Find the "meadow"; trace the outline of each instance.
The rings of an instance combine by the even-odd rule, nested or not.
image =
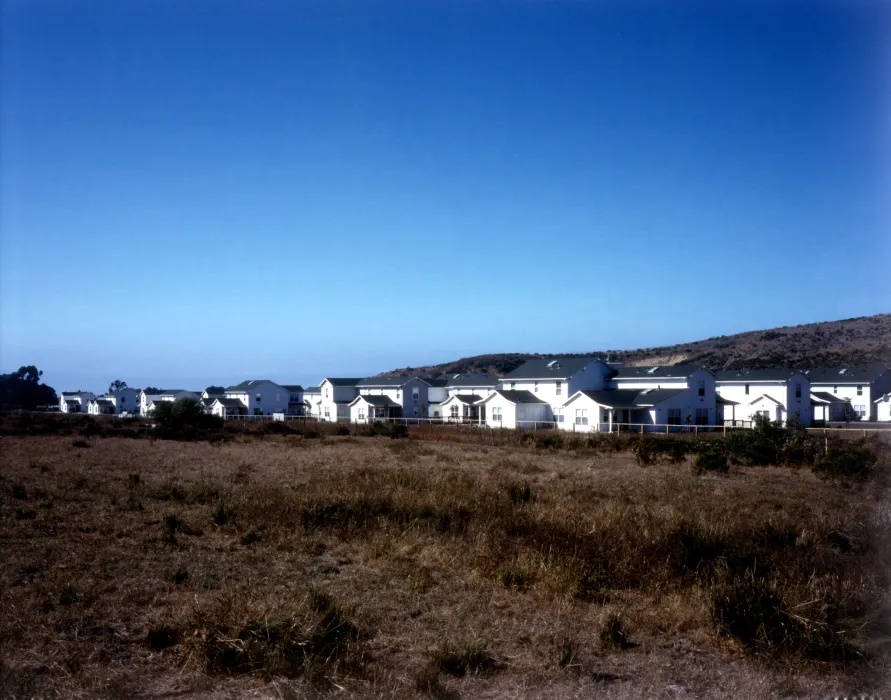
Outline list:
[[[821,478],[809,468],[730,465],[728,472],[694,469],[692,455],[640,456],[630,443],[592,443],[565,450],[534,443],[509,445],[309,432],[279,435],[245,431],[214,442],[104,437],[83,429],[66,434],[5,434],[0,440],[0,547],[0,697],[179,697],[576,698],[820,697],[856,693],[891,694],[891,504],[885,445],[869,478],[843,481]]]

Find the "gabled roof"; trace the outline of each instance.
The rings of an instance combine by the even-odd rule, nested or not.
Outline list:
[[[218,403],[222,406],[226,408],[242,408],[246,409],[248,407],[240,399],[228,398],[216,398],[212,403]]]
[[[780,382],[789,380],[793,375],[804,375],[804,371],[800,370],[785,368],[786,369],[774,369],[738,370],[720,371],[715,373],[717,382]]]
[[[249,391],[261,384],[270,383],[280,387],[276,382],[266,379],[262,379],[258,380],[247,380],[235,385],[226,388],[225,392],[242,392]]]
[[[874,403],[879,403],[885,401],[891,401],[891,393],[887,393],[875,400]]]
[[[768,400],[779,406],[782,406],[782,403],[778,401],[774,398],[766,394],[762,394],[754,399],[747,404],[749,405],[753,405],[760,402],[763,398],[764,399]]]
[[[887,366],[879,364],[872,365],[850,365],[842,367],[825,367],[809,369],[802,372],[809,378],[812,384],[827,384],[831,385],[846,384],[861,384],[870,383],[878,379],[885,372],[890,370]]]
[[[351,406],[361,401],[363,401],[371,405],[381,407],[399,407],[400,405],[388,397],[383,395],[360,395],[348,404]]]
[[[600,360],[594,357],[577,357],[545,358],[528,360],[522,365],[503,377],[503,381],[538,379],[545,380],[565,380],[583,370],[587,366]]]
[[[732,401],[723,397],[718,393],[716,393],[716,404],[721,405],[739,405],[739,402]]]
[[[482,396],[474,394],[454,394],[441,403],[444,405],[453,401],[454,400],[468,405],[476,403],[482,400]]]
[[[681,364],[679,365],[632,366],[616,365],[609,365],[613,371],[612,379],[619,379],[680,378],[687,379],[698,371],[703,370],[709,372],[711,371],[700,365],[690,364]]]
[[[584,395],[600,405],[610,408],[642,408],[654,406],[687,390],[683,389],[658,389],[648,390],[626,389],[614,389],[601,391],[585,390],[577,392],[565,402],[568,403],[579,395]]]
[[[833,394],[826,392],[812,391],[810,394],[811,401],[815,400],[822,403],[846,403],[848,400]]]
[[[401,387],[415,379],[420,379],[420,377],[410,376],[402,376],[389,375],[362,379],[357,382],[357,386],[370,387]]]
[[[338,386],[354,386],[358,384],[363,378],[335,378],[327,377],[322,381],[327,381],[333,385]]]
[[[505,390],[497,389],[481,400],[477,403],[483,403],[494,397],[496,394],[501,396],[513,404],[543,404],[548,403],[535,396],[532,392],[525,390]]]
[[[498,384],[498,379],[487,374],[477,373],[466,373],[450,375],[446,381],[446,387],[488,387],[495,388]]]
[[[290,392],[299,393],[305,391],[301,385],[280,385],[286,389]]]

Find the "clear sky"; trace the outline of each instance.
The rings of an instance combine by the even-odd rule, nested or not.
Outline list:
[[[55,389],[104,389],[110,380],[194,388],[256,377],[311,384],[326,376],[357,376],[488,352],[573,352],[666,344],[759,328],[888,312],[891,302],[891,5],[876,0],[701,2],[547,0],[149,1],[4,0],[0,41],[0,371],[36,362]]]

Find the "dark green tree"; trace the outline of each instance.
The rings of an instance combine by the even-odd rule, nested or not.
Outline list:
[[[58,404],[58,396],[53,388],[40,382],[43,372],[33,365],[20,367],[18,371],[12,373],[0,375],[0,409],[5,410],[19,409],[32,410],[42,405]]]
[[[126,382],[117,379],[111,382],[109,386],[108,391],[110,393],[117,391],[121,389],[128,388],[128,386]]]

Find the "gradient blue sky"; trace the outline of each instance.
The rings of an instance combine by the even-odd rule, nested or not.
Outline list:
[[[498,351],[566,352],[653,346],[754,329],[891,311],[891,69],[891,6],[881,2],[623,2],[470,0],[310,2],[59,2],[8,0],[2,3],[0,138],[0,358],[3,372],[36,362],[56,389],[102,389],[115,377],[130,383],[195,387],[259,377],[309,384],[326,375],[356,375]]]

